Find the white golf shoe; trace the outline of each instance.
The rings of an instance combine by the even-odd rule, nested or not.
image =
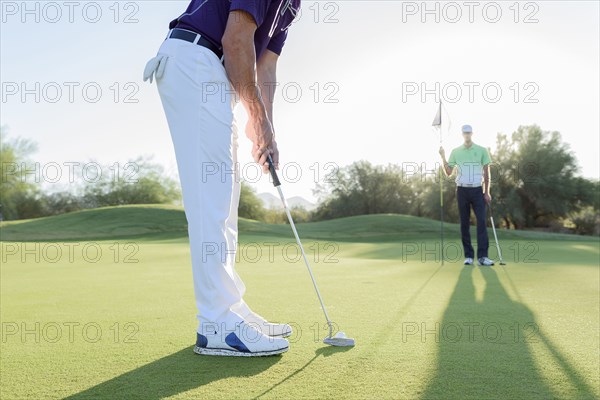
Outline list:
[[[269,323],[266,319],[259,315],[254,312],[250,311],[250,313],[245,316],[244,321],[255,328],[261,331],[265,335],[273,337],[289,337],[292,333],[292,329],[290,325],[286,324]]]
[[[474,262],[473,258],[467,257],[464,261],[464,265],[473,265]]]
[[[478,265],[481,266],[493,266],[494,264],[494,262],[490,259],[487,257],[482,257],[478,259]]]
[[[259,356],[268,356],[280,354],[288,351],[289,345],[287,339],[267,336],[255,328],[254,324],[248,324],[245,322],[237,323],[234,331],[226,330],[218,331],[216,325],[211,329],[206,329],[202,334],[197,332],[197,338],[194,353],[202,355],[227,356],[242,356],[246,357]]]

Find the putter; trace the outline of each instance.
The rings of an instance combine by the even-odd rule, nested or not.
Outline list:
[[[503,259],[496,231],[493,217],[493,213],[491,203],[489,206],[490,214],[490,218],[494,236],[496,244],[499,257],[499,264],[502,265],[506,265],[506,264]]]
[[[329,317],[310,266],[299,237],[285,198],[282,191],[280,182],[277,175],[274,164],[270,155],[268,157],[269,170],[273,180],[273,184],[277,189],[289,222],[309,273],[315,290],[326,319],[329,329],[329,335],[322,341],[326,344],[334,346],[339,346],[343,347],[355,345],[355,340],[346,336],[343,332],[339,332],[333,335],[333,325]]]

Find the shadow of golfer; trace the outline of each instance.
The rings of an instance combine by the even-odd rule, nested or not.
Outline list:
[[[536,333],[541,342],[552,356],[556,363],[567,376],[570,381],[578,392],[571,398],[582,399],[598,399],[600,392],[598,388],[594,389],[590,387],[583,376],[579,372],[559,350],[558,348],[548,336],[541,329]],[[521,295],[517,287],[511,277],[506,267],[502,267],[502,268],[512,290],[516,295],[518,300],[523,303]]]
[[[419,287],[412,294],[405,302],[396,309],[395,313],[390,315],[388,319],[388,324],[380,330],[380,333],[373,342],[377,343],[387,343],[393,336],[397,334],[397,327],[402,324],[402,318],[405,316],[424,290],[443,267],[442,265],[439,265]],[[372,353],[373,349],[367,349],[368,352]]]
[[[67,398],[71,400],[88,399],[113,399],[117,398],[130,399],[146,399],[150,400],[166,398],[207,384],[224,378],[253,376],[268,369],[280,360],[280,356],[251,358],[241,357],[222,357],[200,356],[194,354],[191,346],[170,355],[118,376]]]
[[[540,340],[536,333],[538,328],[532,312],[523,304],[512,300],[500,282],[493,268],[480,268],[486,284],[482,302],[476,302],[473,278],[474,267],[464,267],[460,273],[458,281],[440,325],[439,347],[436,373],[429,382],[422,396],[423,399],[451,398],[464,399],[481,399],[485,398],[506,399],[546,399],[556,397],[539,372],[530,348],[530,342]]]
[[[311,364],[320,356],[328,357],[329,356],[336,353],[345,352],[353,348],[351,347],[338,347],[326,346],[320,348],[315,352],[315,356],[312,358],[304,365],[274,385],[272,387],[253,398],[253,400],[259,399],[283,384],[287,381],[303,371],[307,367]]]

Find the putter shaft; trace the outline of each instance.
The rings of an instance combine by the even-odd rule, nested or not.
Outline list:
[[[291,226],[297,243],[299,247],[305,263],[311,278],[313,285],[326,318],[329,329],[329,337],[333,336],[333,328],[332,323],[329,317],[325,306],[323,301],[311,268],[307,258],[298,234],[292,217],[290,212],[282,190],[280,184],[277,188],[279,194],[287,216],[289,222]]]
[[[333,325],[329,317],[314,276],[298,234],[285,197],[281,188],[281,184],[277,175],[273,161],[270,155],[267,158],[269,169],[274,185],[277,189],[285,211],[296,241],[299,247],[306,266],[324,314],[329,328],[329,337],[333,337]]]

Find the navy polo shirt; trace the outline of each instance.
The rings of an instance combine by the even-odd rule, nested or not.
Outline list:
[[[254,38],[257,60],[266,48],[277,54],[281,54],[287,35],[288,29],[299,11],[301,0],[192,0],[184,13],[169,24],[170,29],[175,27],[194,31],[201,34],[221,48],[221,42],[230,12],[236,10],[241,10],[250,14],[255,20],[257,27]]]

